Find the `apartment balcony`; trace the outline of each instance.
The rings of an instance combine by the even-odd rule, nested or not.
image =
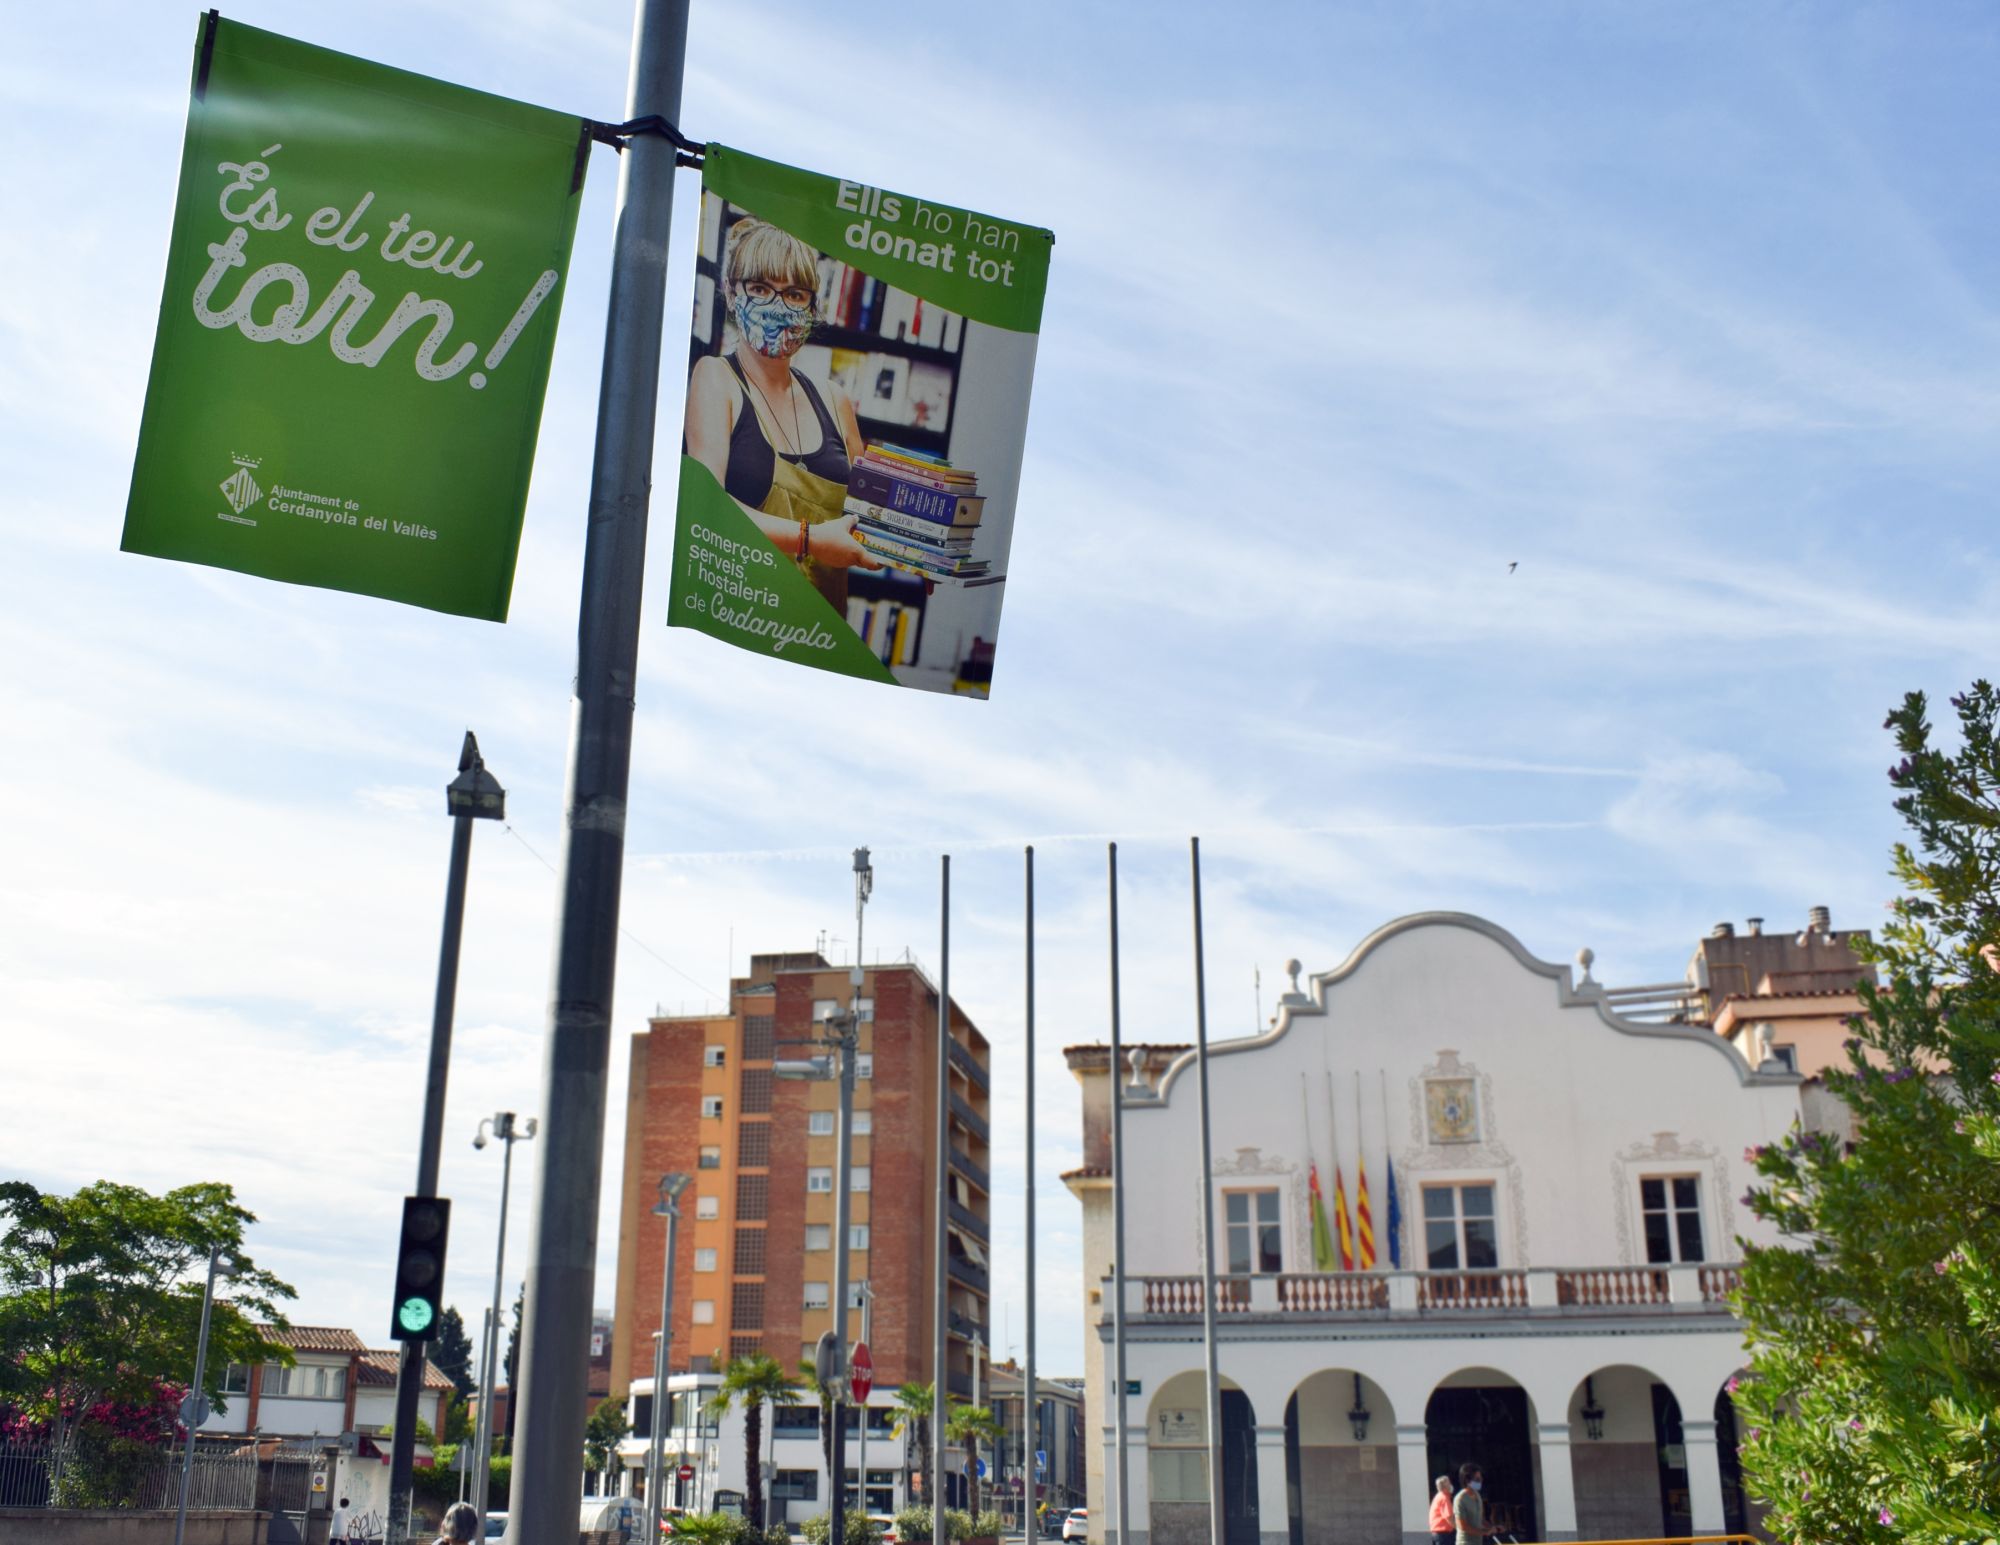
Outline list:
[[[949,1165],[979,1186],[982,1191],[991,1194],[990,1180],[986,1168],[953,1145],[949,1150]]]
[[[949,1201],[948,1206],[948,1216],[951,1222],[979,1240],[984,1241],[990,1239],[990,1230],[988,1220],[977,1215],[970,1209],[955,1201]]]
[[[948,1326],[951,1334],[969,1342],[977,1334],[983,1342],[990,1342],[988,1327],[956,1311],[950,1311],[948,1317]]]
[[[988,1275],[986,1271],[953,1254],[948,1261],[950,1278],[983,1294],[988,1291]],[[1198,1295],[1197,1291],[1197,1313],[1198,1309]]]
[[[973,1083],[983,1090],[990,1090],[990,1079],[988,1074],[969,1050],[954,1037],[950,1041],[949,1060]]]
[[[951,1093],[948,1102],[950,1112],[960,1123],[982,1143],[990,1143],[990,1131],[986,1119],[979,1115],[959,1094]]]
[[[1352,1272],[1218,1277],[1215,1311],[1229,1323],[1434,1319],[1567,1319],[1595,1317],[1734,1315],[1727,1298],[1740,1284],[1739,1262],[1638,1267],[1546,1268],[1425,1272]],[[1203,1312],[1201,1276],[1133,1276],[1125,1282],[1128,1323],[1198,1322]]]

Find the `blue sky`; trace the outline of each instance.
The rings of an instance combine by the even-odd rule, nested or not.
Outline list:
[[[1674,6],[806,6],[697,4],[683,127],[773,158],[1051,227],[1057,233],[993,701],[978,705],[779,668],[663,623],[672,475],[654,505],[608,1143],[618,1145],[625,1038],[655,1006],[699,1008],[750,952],[848,936],[848,848],[876,850],[870,949],[936,964],[936,856],[955,853],[954,988],[996,1044],[1000,1132],[1020,1130],[1020,844],[1040,851],[1042,1366],[1080,1372],[1084,1338],[1077,1214],[1055,1179],[1079,1147],[1074,1090],[1055,1047],[1104,1034],[1103,840],[1122,840],[1128,1033],[1181,1040],[1192,1032],[1185,837],[1204,836],[1212,1025],[1244,1034],[1292,956],[1325,971],[1379,922],[1431,906],[1489,915],[1549,959],[1589,944],[1613,984],[1678,976],[1694,939],[1718,918],[1875,920],[1888,893],[1885,708],[1908,688],[1950,693],[2000,655],[2000,582],[1989,533],[2000,441],[1999,16],[1975,4]],[[438,797],[468,724],[509,791],[513,831],[479,831],[443,1181],[457,1201],[452,1294],[476,1324],[499,1169],[468,1142],[482,1113],[537,1107],[578,588],[614,165],[597,151],[569,282],[509,626],[500,628],[116,552],[170,215],[196,10],[137,4],[43,8],[0,68],[10,218],[0,232],[0,613],[5,863],[0,865],[1,1169],[62,1189],[102,1176],[153,1186],[227,1178],[259,1217],[254,1252],[300,1288],[297,1318],[381,1333],[397,1199],[410,1181],[448,828]],[[618,2],[241,3],[231,16],[387,62],[603,119],[621,116],[630,13]],[[1021,1338],[1019,1143],[997,1134],[996,1319]],[[666,356],[673,360],[690,280],[694,178],[681,186]],[[610,1299],[616,1189],[606,1189],[601,1300]],[[681,393],[670,367],[660,407],[673,446]]]

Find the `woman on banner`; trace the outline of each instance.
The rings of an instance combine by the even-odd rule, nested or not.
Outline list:
[[[706,466],[780,552],[790,557],[844,618],[849,567],[882,568],[853,535],[855,518],[844,511],[850,462],[865,447],[852,402],[836,393],[832,409],[821,391],[790,362],[811,332],[818,304],[819,254],[796,237],[756,217],[744,217],[730,231],[722,271],[723,302],[738,339],[726,354],[701,357],[690,376],[686,419],[687,453]]]

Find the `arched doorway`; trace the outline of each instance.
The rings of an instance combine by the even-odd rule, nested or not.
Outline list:
[[[1160,1538],[1207,1538],[1209,1529],[1208,1432],[1205,1375],[1197,1370],[1174,1375],[1159,1387],[1148,1409],[1148,1484],[1150,1532]],[[1225,1376],[1220,1393],[1223,1515],[1227,1545],[1260,1545],[1255,1412],[1246,1394]]]
[[[1461,1465],[1469,1461],[1480,1464],[1485,1476],[1484,1494],[1490,1523],[1500,1526],[1499,1531],[1525,1540],[1538,1538],[1540,1476],[1534,1439],[1535,1413],[1526,1391],[1510,1377],[1488,1367],[1456,1372],[1435,1388],[1426,1406],[1428,1475],[1457,1475]]]
[[[1670,1388],[1646,1368],[1630,1365],[1611,1365],[1598,1369],[1577,1385],[1569,1400],[1572,1472],[1579,1530],[1586,1537],[1617,1538],[1646,1537],[1685,1538],[1692,1534],[1692,1504],[1680,1405]]]
[[[1305,1378],[1288,1400],[1285,1415],[1285,1450],[1290,1545],[1335,1545],[1346,1540],[1398,1539],[1401,1533],[1398,1458],[1394,1410],[1385,1392],[1372,1381],[1351,1370],[1327,1370]]]

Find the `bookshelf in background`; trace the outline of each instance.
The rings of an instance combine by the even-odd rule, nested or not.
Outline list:
[[[854,400],[863,437],[871,443],[886,442],[947,456],[958,391],[964,339],[964,318],[863,274],[832,256],[821,257],[819,319],[794,362],[807,375],[830,383]],[[695,315],[689,369],[704,355],[721,352],[726,332],[720,268],[728,231],[746,212],[712,198],[705,199],[697,263]]]

